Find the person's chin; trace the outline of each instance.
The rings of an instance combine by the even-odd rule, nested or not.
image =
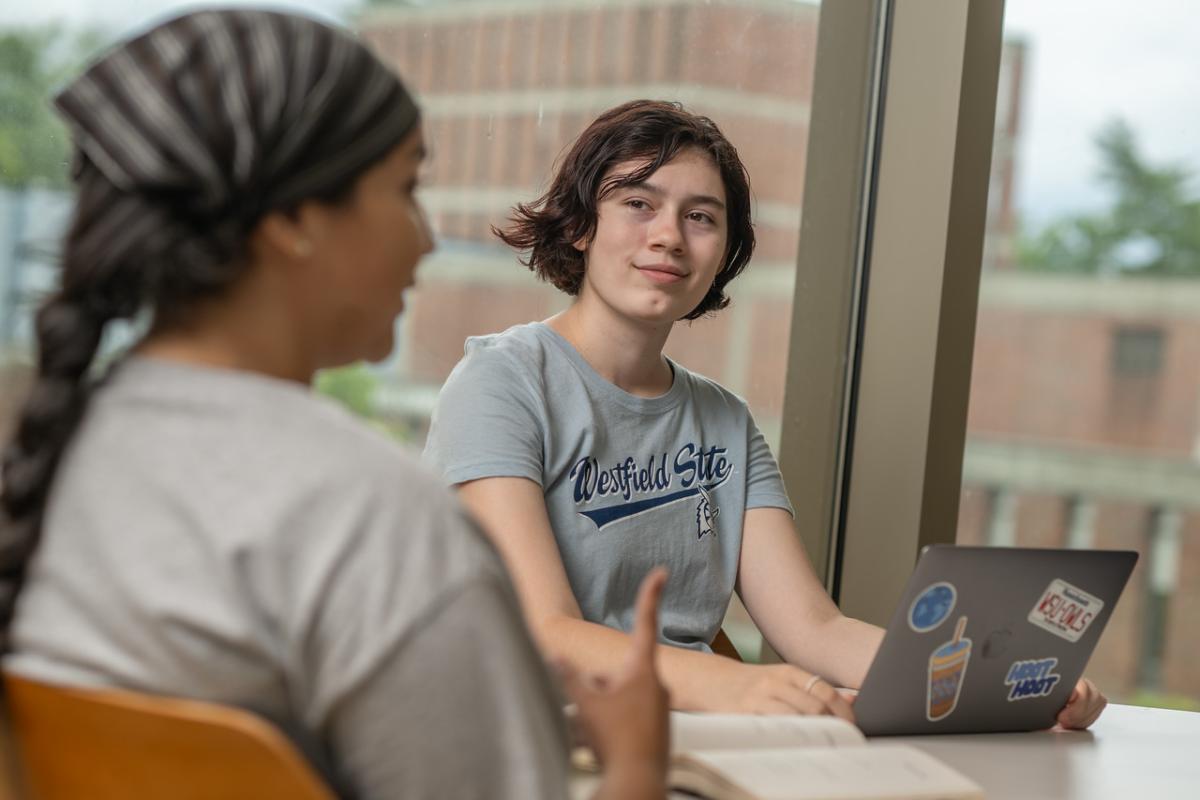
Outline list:
[[[688,304],[677,302],[666,302],[664,303],[652,303],[642,306],[633,316],[643,322],[657,324],[672,324],[691,311],[692,306],[684,307]]]
[[[363,353],[358,360],[374,363],[383,361],[390,356],[395,346],[395,338],[393,333],[389,332],[386,336],[376,341],[369,347],[364,349]]]

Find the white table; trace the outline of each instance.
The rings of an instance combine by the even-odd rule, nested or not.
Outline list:
[[[962,772],[984,787],[988,800],[1193,800],[1200,797],[1200,713],[1111,705],[1089,731],[1046,731],[1029,733],[896,737],[883,737],[889,741],[904,742],[920,748]]]
[[[988,800],[1195,800],[1200,797],[1200,713],[1111,705],[1089,731],[1046,731],[1026,733],[900,737],[878,737],[875,741],[902,742],[919,747],[973,779],[983,787]],[[588,798],[598,782],[596,775],[575,776],[570,783],[572,800]]]

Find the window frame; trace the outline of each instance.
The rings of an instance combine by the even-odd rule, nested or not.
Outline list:
[[[955,541],[1003,33],[1003,2],[976,0],[950,4],[929,0],[881,0],[869,3],[822,3],[806,178],[779,456],[784,479],[797,511],[797,526],[817,572],[845,613],[880,625],[888,622],[922,546]]]

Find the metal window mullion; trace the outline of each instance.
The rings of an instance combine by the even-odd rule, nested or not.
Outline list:
[[[986,210],[1002,33],[1003,3],[993,0],[947,3],[936,0],[900,0],[891,9],[876,186],[871,209],[869,256],[865,265],[871,291],[865,302],[853,418],[847,422],[852,435],[845,486],[840,555],[833,572],[843,612],[884,625],[889,618],[921,546],[955,539]]]
[[[820,16],[799,250],[794,288],[780,439],[780,468],[796,512],[796,526],[819,577],[832,589],[846,438],[851,375],[853,371],[862,270],[871,189],[887,3],[880,1],[823,3]]]

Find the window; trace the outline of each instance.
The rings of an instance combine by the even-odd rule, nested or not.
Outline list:
[[[1119,325],[1113,332],[1112,373],[1116,379],[1130,378],[1157,377],[1160,373],[1163,362],[1164,334],[1161,328],[1153,327]]]
[[[416,447],[421,446],[439,387],[462,354],[464,338],[547,317],[565,306],[566,297],[535,279],[491,233],[515,202],[532,200],[545,188],[557,156],[597,113],[621,102],[641,97],[680,100],[691,110],[711,116],[736,145],[751,174],[758,245],[753,263],[730,288],[733,304],[712,318],[678,326],[668,345],[669,355],[746,397],[768,440],[777,448],[781,434],[796,264],[807,166],[807,151],[820,6],[815,0],[547,0],[538,3],[464,0],[308,0],[283,4],[354,27],[397,70],[419,97],[432,157],[422,196],[439,238],[439,248],[423,265],[400,325],[397,347],[386,364],[345,368],[320,375],[316,385]],[[28,54],[32,68],[21,88],[21,104],[0,93],[0,160],[6,137],[16,137],[33,152],[45,154],[33,172],[0,162],[0,367],[4,373],[0,421],[10,421],[31,368],[30,316],[38,297],[53,281],[53,249],[69,214],[65,133],[45,108],[44,99],[59,76],[80,66],[74,54],[96,52],[103,44],[189,4],[166,0],[132,11],[124,4],[8,8],[0,13],[1,47]],[[736,612],[729,631],[745,653],[756,650],[754,627]],[[20,128],[27,108],[38,107],[36,127]]]
[[[994,154],[987,244],[979,303],[958,534],[961,542],[1136,549],[1142,557],[1087,670],[1118,701],[1200,707],[1200,675],[1181,619],[1194,614],[1200,594],[1200,468],[1196,446],[1200,433],[1200,251],[1197,247],[1197,99],[1177,77],[1194,73],[1200,64],[1179,5],[1160,1],[1133,17],[1121,2],[1007,2],[1005,64]],[[1016,513],[994,510],[998,497],[1010,498]],[[1009,536],[991,538],[1004,519],[1011,519]],[[994,499],[990,517],[980,510],[981,497]],[[1037,512],[1052,503],[1062,510],[1056,517]]]

